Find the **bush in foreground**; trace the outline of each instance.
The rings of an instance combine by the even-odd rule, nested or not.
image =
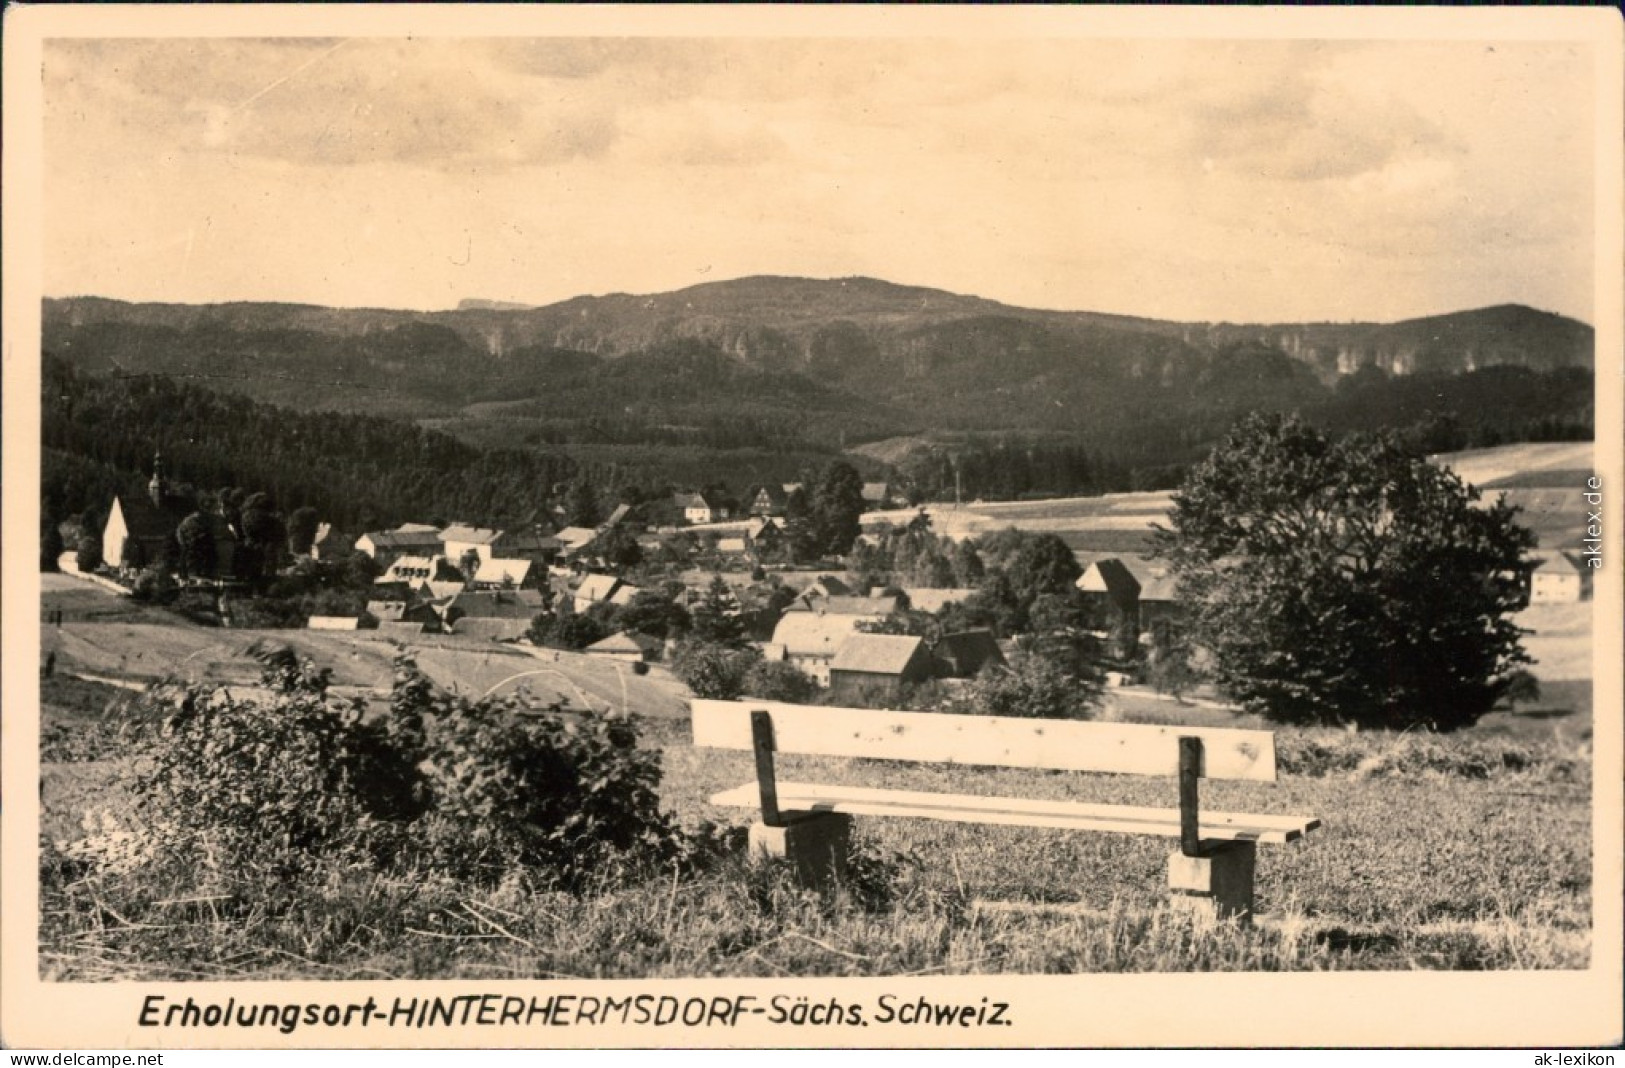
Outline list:
[[[668,861],[684,854],[682,837],[659,810],[659,759],[639,746],[631,717],[590,711],[523,714],[501,703],[467,701],[437,692],[406,658],[400,659],[389,713],[368,720],[360,704],[330,695],[326,673],[278,648],[264,653],[263,696],[247,697],[201,687],[155,688],[146,699],[163,713],[140,747],[128,787],[137,802],[137,821],[127,830],[142,840],[140,854],[182,860],[206,880],[230,881],[247,873],[271,883],[306,883],[328,866],[416,872],[488,885],[518,873],[538,885],[573,889],[607,866]]]

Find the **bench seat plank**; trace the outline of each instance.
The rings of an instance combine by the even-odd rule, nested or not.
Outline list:
[[[778,805],[784,812],[836,812],[852,814],[936,819],[947,821],[1142,834],[1176,838],[1180,837],[1180,810],[1048,800],[932,793],[805,783],[778,782]],[[1322,827],[1319,818],[1201,811],[1199,837],[1206,841],[1250,841],[1284,845]],[[711,796],[712,805],[757,808],[761,799],[756,781]]]
[[[771,713],[775,751],[784,753],[1126,774],[1174,775],[1179,773],[1179,738],[1196,737],[1204,742],[1199,773],[1205,779],[1276,780],[1274,734],[1264,730],[1069,721],[1029,718],[988,717],[799,705],[750,699],[739,701],[696,699],[691,702],[694,745],[752,751],[750,712],[759,710]]]

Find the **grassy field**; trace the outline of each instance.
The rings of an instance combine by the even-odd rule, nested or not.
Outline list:
[[[1592,466],[1593,444],[1581,443],[1528,443],[1439,455],[1432,459],[1483,490],[1487,500],[1504,491],[1510,503],[1523,509],[1521,521],[1537,533],[1544,548],[1576,547],[1584,525],[1583,481]],[[1163,521],[1171,506],[1171,495],[1163,491],[1025,501],[969,503],[957,508],[949,504],[926,505],[937,531],[958,538],[973,537],[1013,525],[1024,530],[1058,534],[1077,552],[1137,552],[1147,549],[1151,523]],[[901,510],[874,515],[897,524],[908,523],[915,511]]]
[[[42,924],[42,969],[51,979],[813,975],[866,975],[1223,970],[1538,969],[1585,967],[1591,951],[1590,753],[1586,739],[1535,717],[1507,717],[1514,727],[1443,738],[1280,730],[1280,783],[1206,783],[1203,804],[1231,809],[1320,816],[1327,828],[1301,844],[1261,848],[1257,886],[1262,920],[1255,930],[1198,929],[1166,909],[1166,839],[861,818],[852,879],[833,899],[798,890],[780,872],[735,859],[699,874],[652,871],[577,896],[536,890],[518,881],[480,890],[441,880],[333,870],[290,912],[256,906],[257,887],[229,882],[199,889],[187,872],[165,893],[127,899],[106,878],[48,879]],[[782,776],[918,789],[1168,806],[1176,801],[1173,780],[785,757]],[[712,807],[705,798],[753,778],[750,754],[694,749],[681,718],[646,718],[642,740],[662,753],[661,802],[686,826],[708,820],[741,829],[752,813]],[[106,787],[119,768],[117,751],[91,749],[46,764],[45,837],[72,840],[125,804]],[[100,715],[116,715],[122,692],[53,682],[46,696],[59,715],[85,728]],[[1128,693],[1114,717],[1235,723],[1229,713]]]

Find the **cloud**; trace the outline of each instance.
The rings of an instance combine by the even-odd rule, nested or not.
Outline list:
[[[603,156],[619,137],[615,107],[591,96],[572,96],[496,72],[483,53],[454,42],[405,39],[327,42],[228,41],[210,49],[191,41],[142,42],[126,53],[96,41],[83,49],[64,44],[56,56],[56,84],[47,95],[69,107],[92,108],[107,117],[116,98],[125,125],[137,124],[187,150],[328,166],[389,162],[446,168],[550,164]]]

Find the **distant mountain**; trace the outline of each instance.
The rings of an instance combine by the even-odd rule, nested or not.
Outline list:
[[[1513,304],[1393,323],[1320,323],[1276,324],[1182,323],[1089,312],[1024,309],[977,297],[859,277],[828,280],[759,276],[695,286],[664,294],[585,296],[542,307],[467,299],[454,311],[430,312],[324,308],[306,305],[238,303],[211,305],[134,304],[89,297],[45,301],[47,342],[65,332],[104,323],[240,332],[294,330],[347,337],[364,336],[419,322],[447,328],[488,356],[500,357],[526,347],[565,349],[613,357],[676,340],[706,340],[745,362],[768,369],[827,373],[832,363],[848,365],[855,360],[917,365],[931,338],[951,349],[962,332],[944,327],[965,322],[968,336],[991,319],[1027,325],[1040,348],[1063,346],[1081,356],[1125,346],[1127,336],[1139,335],[1179,342],[1156,350],[1172,357],[1249,342],[1279,349],[1313,369],[1325,382],[1372,365],[1394,374],[1426,372],[1454,373],[1497,364],[1549,369],[1592,366],[1594,338],[1589,325]],[[1162,373],[1163,367],[1141,366],[1141,373]]]
[[[1504,436],[1585,433],[1595,335],[1584,323],[1512,304],[1394,323],[1209,324],[1012,307],[992,300],[864,278],[822,280],[765,276],[699,285],[666,294],[586,296],[535,309],[472,299],[454,311],[428,312],[246,303],[210,305],[134,304],[89,297],[45,301],[44,350],[94,373],[168,376],[302,410],[334,409],[417,418],[489,446],[519,441],[800,449],[946,431],[1059,436],[1110,452],[1131,467],[1179,464],[1213,441],[1238,413],[1257,408],[1313,411],[1338,430],[1455,418],[1475,441],[1488,422]]]

